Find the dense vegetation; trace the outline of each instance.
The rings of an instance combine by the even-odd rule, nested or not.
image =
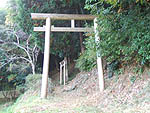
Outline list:
[[[33,29],[34,26],[41,26],[45,24],[45,21],[37,21],[31,20],[30,14],[35,12],[38,13],[76,13],[85,14],[89,12],[84,10],[85,0],[84,0],[79,4],[80,0],[66,0],[62,1],[50,0],[37,0],[39,1],[31,0],[9,0],[6,10],[2,10],[0,14],[1,14],[0,21],[2,23],[0,27],[0,54],[1,52],[0,61],[0,74],[1,72],[0,79],[1,83],[7,82],[12,82],[13,86],[15,87],[25,82],[25,78],[29,73],[33,73],[33,74],[42,72],[43,51],[44,39],[44,33],[38,32],[34,32]],[[77,58],[81,51],[82,53],[84,49],[82,42],[83,42],[83,37],[82,33],[52,33],[51,38],[51,59],[52,66],[50,66],[51,70],[55,69],[55,67],[59,69],[58,65],[59,61],[66,57],[68,58],[69,63],[73,61]],[[52,24],[56,26],[69,26],[71,22],[63,21],[52,21]],[[84,26],[85,22],[76,21],[76,26]]]
[[[120,63],[120,67],[124,68],[124,66],[132,64],[132,66],[138,67],[141,71],[145,66],[149,66],[150,60],[150,32],[149,34],[150,27],[149,23],[150,19],[150,4],[148,0],[124,0],[120,1],[116,0],[97,0],[99,1],[91,0],[42,0],[35,1],[33,0],[10,0],[8,6],[7,11],[5,10],[0,11],[0,52],[1,56],[0,57],[0,80],[4,82],[5,81],[10,82],[15,86],[25,82],[25,78],[29,73],[33,73],[33,74],[42,72],[42,64],[41,64],[43,57],[39,57],[43,55],[44,34],[37,32],[33,32],[33,26],[42,26],[46,21],[35,21],[31,20],[30,13],[61,13],[88,14],[90,10],[90,13],[98,16],[98,24],[99,36],[101,40],[99,44],[96,46],[94,37],[94,33],[93,35],[85,39],[82,33],[53,33],[51,36],[51,53],[54,57],[54,61],[53,64],[58,68],[58,61],[62,59],[67,55],[69,62],[74,61],[78,57],[80,58],[76,60],[76,66],[81,70],[87,71],[91,69],[96,66],[96,51],[100,52],[103,59],[107,61],[109,65],[110,64],[116,61]],[[61,24],[69,27],[70,23],[66,21],[51,21],[56,26]],[[83,26],[87,22],[80,22],[76,21],[76,26]]]
[[[51,33],[51,48],[50,46],[51,59],[50,70],[58,69],[59,63],[66,56],[69,62],[70,63],[76,60],[76,67],[83,71],[88,71],[96,67],[96,56],[97,52],[99,52],[103,60],[107,62],[106,65],[111,65],[107,69],[112,72],[116,69],[121,68],[125,68],[126,66],[130,66],[133,68],[126,68],[130,71],[133,71],[137,73],[141,73],[145,68],[150,66],[150,16],[150,0],[9,0],[7,5],[7,9],[0,9],[0,91],[3,91],[3,95],[7,98],[7,91],[14,91],[12,94],[18,89],[23,92],[22,88],[26,90],[31,88],[28,86],[35,86],[34,91],[39,85],[40,87],[40,82],[38,82],[37,86],[33,83],[37,82],[36,77],[41,81],[41,76],[35,76],[40,74],[35,73],[42,73],[42,68],[44,44],[44,33],[40,32],[34,32],[33,29],[34,26],[41,26],[45,24],[45,21],[31,20],[30,13],[54,13],[77,14],[90,14],[98,16],[98,28],[100,40],[100,43],[95,43],[94,33],[91,33],[91,36],[87,37],[81,33]],[[124,90],[124,86],[128,86],[125,89],[130,89],[129,87],[135,86],[133,85],[137,78],[139,79],[139,83],[141,78],[134,75],[130,75],[126,75],[129,80],[129,82],[123,85],[124,79],[121,79],[115,87],[118,87],[121,93]],[[140,93],[143,95],[148,95],[149,91],[149,79],[147,79],[146,88],[145,88],[143,80],[140,85],[137,81],[136,85],[142,86],[141,89],[136,88],[139,91],[143,90],[144,93]],[[63,26],[65,27],[70,26],[70,22],[66,21],[52,21],[52,24],[56,26]],[[84,22],[76,21],[76,26],[93,26],[93,24],[89,22],[85,21]],[[90,87],[96,86],[96,83],[95,79],[92,79],[93,82]],[[17,102],[21,107],[20,102],[27,99],[22,99]],[[112,87],[110,83],[109,88],[111,89],[107,95],[111,94],[110,93]],[[146,72],[146,76],[148,77],[150,72]],[[86,78],[83,83],[87,80],[86,75],[82,75]],[[81,82],[81,80],[77,80],[76,84],[77,83]],[[130,91],[128,90],[126,95],[128,95]],[[42,102],[44,101],[37,97],[37,98]],[[43,105],[40,103],[39,108]],[[146,94],[144,91],[144,87],[146,90]],[[112,93],[112,98],[115,95]],[[108,83],[112,82],[110,79]],[[122,98],[126,97],[124,94]],[[39,104],[38,101],[34,103]],[[86,86],[88,90],[90,88]],[[141,95],[138,95],[138,99]],[[150,99],[146,97],[146,100]],[[81,88],[84,90],[85,87]],[[125,85],[130,83],[130,85]],[[118,90],[116,88],[116,93]],[[119,103],[120,105],[124,103]],[[59,94],[62,96],[62,93]],[[115,109],[119,106],[116,106]],[[145,106],[145,102],[143,105]],[[99,107],[101,108],[105,106]],[[9,107],[13,110],[13,108]]]
[[[97,1],[93,0],[86,0],[86,3],[85,8],[91,11],[91,13],[97,15],[99,20],[98,19],[99,29],[99,35],[101,39],[101,41],[96,49],[101,52],[101,55],[103,59],[107,60],[108,63],[111,63],[117,60],[118,61],[122,64],[121,67],[132,64],[132,66],[139,67],[137,68],[141,69],[146,66],[149,66],[150,60],[150,31],[149,33],[150,27],[150,22],[149,24],[150,18],[150,5],[149,1],[143,0],[120,0],[122,1],[114,0],[101,0]],[[91,67],[87,69],[91,69],[95,63],[94,60],[95,62],[94,55],[93,59],[86,59],[86,64],[81,55],[79,62],[80,61],[82,68],[86,69],[87,65]],[[88,52],[89,45],[93,46],[92,42],[87,44],[87,50]],[[85,57],[89,54],[85,52]],[[95,48],[93,48],[94,52]]]

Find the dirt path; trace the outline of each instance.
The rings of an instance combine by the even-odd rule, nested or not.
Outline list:
[[[52,90],[52,94],[50,92],[47,99],[41,99],[39,94],[41,94],[39,92],[35,92],[35,88],[33,91],[29,90],[29,92],[27,92],[19,99],[17,101],[11,108],[11,112],[14,113],[150,113],[150,82],[150,78],[149,76],[146,80],[141,78],[138,74],[136,77],[136,80],[133,82],[130,77],[132,77],[136,75],[134,74],[129,72],[123,75],[118,76],[114,76],[114,77],[110,79],[106,79],[105,82],[106,88],[104,92],[99,92],[98,87],[98,80],[97,75],[95,70],[92,71],[94,72],[85,73],[81,73],[76,76],[72,81],[68,82],[66,86],[60,85],[55,86]],[[39,91],[40,87],[38,90]]]
[[[93,112],[90,113],[99,113],[99,109],[95,106],[96,104],[94,100],[96,98],[89,98],[93,96],[93,94],[87,94],[87,92],[84,92],[78,89],[76,89],[69,91],[65,91],[66,87],[69,87],[67,86],[65,87],[61,86],[57,86],[59,87],[55,87],[55,89],[52,95],[50,95],[51,98],[53,94],[54,99],[53,101],[53,105],[57,108],[61,109],[62,111],[60,112],[67,110],[68,112],[66,113],[75,113],[76,110],[80,110],[79,111],[84,113],[88,112],[92,110]]]

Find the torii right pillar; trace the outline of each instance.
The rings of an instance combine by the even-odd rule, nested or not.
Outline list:
[[[100,51],[97,50],[97,64],[98,72],[99,86],[100,91],[104,91],[104,78],[102,64],[102,60],[100,56]],[[97,22],[97,18],[95,18],[94,21],[94,25],[95,39],[96,45],[100,43],[100,38],[97,30],[98,26]]]

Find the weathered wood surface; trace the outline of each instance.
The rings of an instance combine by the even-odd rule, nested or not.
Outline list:
[[[71,28],[75,28],[75,20],[71,20]]]
[[[65,86],[67,80],[68,82],[68,71],[67,62],[67,58],[65,57],[63,61],[60,62],[60,84],[62,84],[62,80],[63,78],[64,86]]]
[[[64,60],[64,87],[66,83],[66,62]]]
[[[93,29],[91,28],[82,28],[78,27],[74,28],[68,27],[53,27],[52,25],[51,30],[51,32],[93,32]],[[45,27],[34,27],[34,31],[45,31]]]
[[[50,25],[51,27],[51,22],[50,18],[47,18],[46,21],[46,25],[45,29],[46,27],[45,31],[46,29],[45,36],[45,40],[44,55],[44,59],[43,68],[42,81],[41,94],[41,98],[46,98],[47,96],[47,94],[48,90],[47,92],[48,88],[47,89],[48,85],[48,79],[49,65],[49,61],[50,57],[49,59],[50,55],[50,33],[51,29]]]
[[[99,85],[100,91],[103,91],[104,89],[104,78],[102,64],[102,60],[100,56],[100,54],[101,53],[97,52],[97,65],[98,71]],[[98,29],[97,18],[95,18],[94,21],[94,25],[95,37],[95,41],[97,45],[100,41],[100,38],[98,34],[97,27]]]
[[[66,81],[68,81],[68,69],[67,58],[65,56],[65,60],[66,70],[66,75],[65,73],[66,77]]]
[[[96,16],[90,15],[75,14],[55,14],[41,13],[31,13],[31,18],[34,19],[40,20],[48,18],[51,18],[53,20],[94,20],[92,19],[96,18]]]
[[[62,65],[60,65],[60,86],[62,83],[62,78],[63,74]]]

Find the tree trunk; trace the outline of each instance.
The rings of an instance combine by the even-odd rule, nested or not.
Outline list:
[[[56,70],[59,70],[59,66],[57,60],[58,59],[54,59],[56,67]]]
[[[81,33],[79,33],[80,37],[80,41],[81,53],[85,52],[84,51],[83,38],[83,34]]]
[[[81,53],[85,52],[84,51],[83,39],[83,35],[80,31],[79,35],[80,41]],[[77,15],[80,11],[79,10],[83,8],[78,8],[76,11]],[[81,26],[81,22],[79,20],[78,25]],[[81,12],[83,13],[82,10]]]
[[[35,73],[35,64],[33,63],[31,63],[32,71],[33,76]]]

